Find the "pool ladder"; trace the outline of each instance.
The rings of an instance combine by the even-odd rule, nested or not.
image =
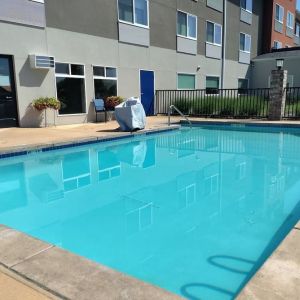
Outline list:
[[[177,111],[189,124],[192,128],[192,124],[191,122],[186,115],[184,115],[175,105],[171,105],[169,106],[168,115],[168,126],[172,125],[171,124],[171,113],[173,110],[173,109]]]

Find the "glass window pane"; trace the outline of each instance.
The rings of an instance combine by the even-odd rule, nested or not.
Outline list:
[[[184,36],[187,36],[187,15],[185,13],[179,12],[177,14],[177,34]]]
[[[0,95],[4,95],[12,92],[10,77],[9,60],[6,58],[0,58]]]
[[[93,68],[93,72],[94,76],[99,76],[104,77],[105,75],[105,68],[103,67],[94,66]]]
[[[252,7],[253,3],[252,5],[252,0],[246,0],[246,10],[250,11],[251,13],[252,11]]]
[[[74,78],[56,77],[57,96],[60,101],[62,105],[59,114],[73,114],[84,113],[86,112],[85,99],[85,95],[84,78]]]
[[[135,23],[147,26],[148,24],[148,9],[147,0],[135,0]]]
[[[178,89],[195,89],[195,75],[189,74],[178,74]]]
[[[116,68],[112,68],[108,67],[106,69],[106,77],[116,78],[117,77]]]
[[[214,43],[214,24],[210,22],[207,22],[207,42]]]
[[[248,80],[246,79],[238,79],[238,89],[248,89]]]
[[[82,65],[78,65],[72,64],[71,67],[71,74],[74,75],[84,75],[84,66]]]
[[[118,0],[119,14],[119,19],[128,22],[133,23],[133,0]]]
[[[55,66],[55,72],[58,74],[70,74],[69,71],[70,73],[69,68],[69,64],[65,63],[56,63]]]
[[[105,99],[110,96],[117,96],[117,80],[101,79],[94,79],[95,97],[95,98],[100,99]]]
[[[245,49],[245,35],[242,33],[240,33],[240,50],[244,51]]]
[[[194,16],[189,15],[188,18],[188,36],[194,38],[196,38],[196,33],[197,29],[196,31],[197,23],[197,18]]]
[[[219,78],[217,77],[210,76],[206,77],[206,88],[210,88],[217,89],[219,88]]]
[[[215,44],[221,45],[222,43],[222,29],[221,25],[215,24],[215,36],[214,34],[215,39],[213,40],[215,40]]]
[[[241,0],[241,7],[244,9],[246,9],[246,0]]]

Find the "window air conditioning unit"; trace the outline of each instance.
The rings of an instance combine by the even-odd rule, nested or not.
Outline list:
[[[30,64],[31,68],[36,69],[51,69],[55,67],[55,58],[51,56],[35,55],[29,55]]]

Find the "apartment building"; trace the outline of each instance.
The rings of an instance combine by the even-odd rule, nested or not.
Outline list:
[[[251,59],[262,53],[263,17],[264,5],[262,0],[111,0],[72,0],[71,6],[69,0],[0,0],[0,37],[1,41],[0,48],[0,127],[13,126],[32,127],[41,125],[43,115],[33,109],[30,105],[33,99],[42,96],[57,96],[62,102],[62,108],[57,112],[48,112],[48,123],[53,124],[68,124],[95,121],[95,115],[92,102],[93,98],[104,98],[111,95],[132,96],[140,97],[148,115],[155,113],[154,94],[156,89],[173,89],[234,88],[250,86]]]
[[[300,11],[297,10],[296,13],[295,31],[295,44],[296,46],[300,46]]]
[[[264,40],[263,49],[264,53],[269,53],[273,47],[276,49],[294,47],[295,45],[295,27],[296,5],[296,0],[265,0],[264,17]]]

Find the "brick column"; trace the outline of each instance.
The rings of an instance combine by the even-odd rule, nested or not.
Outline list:
[[[281,120],[284,114],[285,105],[286,97],[285,89],[287,84],[287,79],[288,71],[286,70],[274,70],[271,72],[270,91],[269,116],[268,120]]]

